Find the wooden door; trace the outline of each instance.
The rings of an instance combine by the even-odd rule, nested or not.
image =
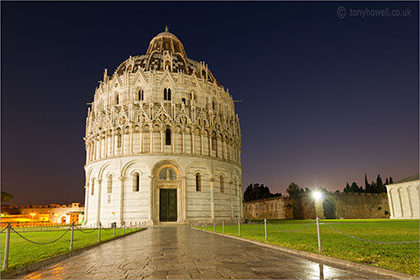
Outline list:
[[[160,189],[160,202],[159,206],[160,210],[159,209],[160,215],[160,221],[177,221],[177,190],[175,189]]]

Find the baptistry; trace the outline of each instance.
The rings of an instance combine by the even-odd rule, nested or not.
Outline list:
[[[115,222],[120,226],[143,222],[149,225],[164,224],[189,224],[195,221],[235,221],[242,218],[241,163],[241,141],[239,120],[234,110],[234,103],[231,95],[216,79],[204,62],[198,62],[188,58],[183,45],[177,37],[166,29],[151,40],[146,54],[130,57],[119,65],[110,77],[105,69],[103,79],[95,90],[94,99],[87,113],[85,144],[86,152],[85,217],[84,226],[110,225]]]

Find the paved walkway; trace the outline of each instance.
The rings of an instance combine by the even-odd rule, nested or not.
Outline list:
[[[24,276],[25,279],[183,279],[199,278],[204,279],[231,279],[235,278],[258,279],[265,279],[269,278],[282,279],[349,279],[384,278],[377,275],[340,269],[292,256],[276,250],[241,241],[196,230],[185,227],[154,227],[102,245],[87,251],[79,255]]]

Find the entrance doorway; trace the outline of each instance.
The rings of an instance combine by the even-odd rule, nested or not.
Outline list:
[[[159,214],[159,219],[161,222],[170,221],[177,221],[177,189],[160,189],[160,193]]]

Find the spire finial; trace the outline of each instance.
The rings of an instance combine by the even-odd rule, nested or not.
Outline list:
[[[169,30],[168,25],[165,25],[165,32],[169,32]]]

